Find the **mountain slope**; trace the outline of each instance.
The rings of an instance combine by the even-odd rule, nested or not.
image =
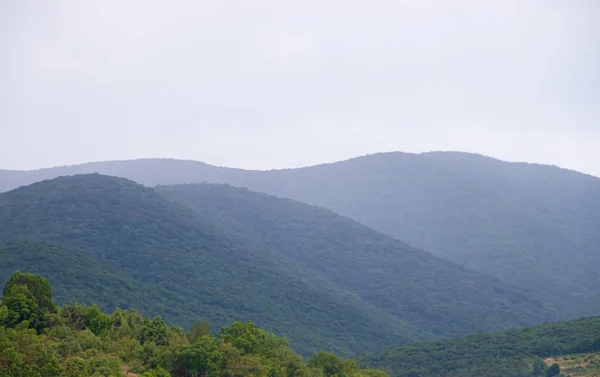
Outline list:
[[[579,354],[600,351],[600,316],[573,321],[540,325],[540,326],[517,330],[513,329],[503,332],[477,335],[434,342],[408,345],[365,355],[359,361],[360,366],[383,367],[393,377],[435,377],[439,376],[456,377],[525,377],[546,376],[544,359],[553,356],[575,353]]]
[[[198,182],[227,183],[327,208],[438,256],[530,289],[540,294],[566,318],[600,313],[600,277],[596,272],[600,266],[600,182],[598,178],[550,166],[505,162],[473,154],[441,152],[420,154],[390,153],[372,155],[335,163],[304,168],[261,172],[220,168],[197,162],[157,159],[96,163],[26,172],[0,172],[0,185],[5,188],[63,174],[96,171],[130,178],[147,185]]]
[[[335,284],[354,293],[371,304],[409,321],[416,327],[427,329],[439,336],[456,336],[479,331],[488,331],[539,323],[543,320],[553,318],[552,309],[547,308],[529,292],[502,283],[491,277],[479,274],[438,258],[327,210],[296,202],[225,185],[191,184],[192,185],[160,186],[156,190],[166,197],[188,206],[204,216],[212,218],[234,231],[280,252],[299,263],[305,268],[318,271]]]
[[[40,265],[39,258],[50,258],[52,265],[65,264],[69,275],[80,266],[91,273],[90,280],[96,279],[99,271],[101,275],[113,274],[120,278],[110,285],[132,282],[131,293],[105,301],[104,306],[113,309],[125,299],[131,299],[130,306],[147,308],[147,315],[160,313],[171,322],[187,326],[204,316],[217,328],[234,320],[251,320],[281,335],[287,336],[295,348],[302,352],[325,349],[347,354],[369,350],[428,336],[386,313],[374,308],[316,275],[297,268],[289,259],[230,233],[226,230],[210,223],[191,211],[164,199],[153,190],[123,179],[94,174],[60,178],[31,185],[0,195],[0,242],[5,242],[2,258],[10,262],[10,268],[36,272],[46,269],[50,280],[65,299],[74,296],[85,301],[95,293],[87,292],[83,297],[71,290],[70,279],[64,275],[64,269],[49,269],[49,265]],[[43,243],[51,246],[36,246],[22,250],[27,241],[31,244]],[[67,259],[63,256],[67,249],[76,252]],[[49,257],[57,250],[56,258]]]
[[[117,272],[97,261],[92,257],[80,251],[67,249],[43,242],[0,242],[0,281],[4,282],[14,271],[24,267],[28,270],[53,276],[53,280],[60,282],[54,289],[54,298],[60,303],[69,303],[75,299],[82,302],[96,302],[103,307],[117,306],[125,309],[129,308],[132,301],[137,303],[136,308],[146,312],[150,308],[141,299],[143,295],[151,295],[149,291],[140,290],[132,279],[125,276],[119,276]],[[137,297],[138,293],[144,293]]]

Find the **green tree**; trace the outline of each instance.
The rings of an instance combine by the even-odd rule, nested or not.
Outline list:
[[[308,363],[310,367],[316,368],[322,370],[326,377],[330,377],[334,376],[339,377],[346,376],[346,369],[343,360],[331,353],[325,352],[318,352],[313,355],[310,359]]]
[[[203,319],[202,321],[198,322],[194,322],[189,333],[187,335],[188,340],[190,343],[194,343],[201,337],[210,333],[210,327],[209,322]]]
[[[8,317],[8,311],[7,307],[0,302],[0,324],[4,323],[4,322]]]
[[[145,319],[143,326],[140,332],[139,337],[140,343],[144,344],[147,342],[153,342],[159,346],[169,346],[169,331],[167,326],[160,316],[157,316],[152,320]]]
[[[556,376],[560,374],[560,368],[558,364],[552,364],[548,369],[546,373],[546,376],[548,377],[552,377]]]
[[[172,375],[177,376],[204,377],[213,376],[218,376],[219,366],[222,362],[222,355],[214,338],[207,334],[197,339],[194,344],[181,346],[172,351],[169,357],[169,362]]]
[[[233,322],[230,327],[223,327],[217,336],[220,341],[230,343],[244,354],[257,354],[269,358],[273,357],[274,350],[281,346],[287,346],[287,340],[277,336],[262,329],[256,328],[252,322]]]
[[[88,327],[95,335],[99,335],[103,330],[108,329],[111,325],[111,318],[100,310],[96,304],[95,304],[88,308],[84,315],[86,327]]]
[[[19,325],[36,329],[40,334],[45,326],[45,320],[44,311],[37,304],[33,295],[26,285],[12,285],[8,287],[3,290],[4,297],[4,303],[7,310],[7,314],[3,324],[9,327],[15,327]]]
[[[76,356],[77,357],[71,357],[66,359],[65,364],[65,370],[64,377],[82,377],[86,376],[86,363],[84,359],[80,357]]]
[[[546,368],[546,366],[542,359],[536,359],[533,364],[533,370],[532,372],[533,376],[541,376],[543,375]]]
[[[266,375],[266,370],[261,361],[260,355],[244,355],[240,349],[227,342],[222,342],[219,347],[224,356],[222,360],[221,371],[223,377],[262,377]]]
[[[56,307],[52,300],[52,296],[50,284],[48,280],[45,277],[29,273],[22,273],[19,271],[15,271],[6,283],[3,290],[3,296],[6,297],[12,287],[22,285],[27,286],[34,298],[35,302],[40,308],[48,310],[50,312],[56,312]]]

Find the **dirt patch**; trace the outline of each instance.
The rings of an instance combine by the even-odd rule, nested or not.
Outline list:
[[[121,369],[122,374],[127,377],[137,377],[138,375],[136,373],[130,372],[130,367],[128,364],[124,364],[123,362]]]

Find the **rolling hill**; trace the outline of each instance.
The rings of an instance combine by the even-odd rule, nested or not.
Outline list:
[[[294,348],[305,354],[320,349],[335,351],[345,355],[430,336],[403,321],[369,305],[354,295],[344,291],[309,271],[302,271],[284,257],[205,221],[193,212],[164,199],[153,190],[124,179],[94,174],[60,178],[31,185],[0,195],[0,267],[0,280],[5,281],[13,270],[45,272],[60,298],[65,301],[75,298],[86,303],[97,302],[103,308],[112,310],[118,306],[139,308],[147,315],[161,314],[168,322],[188,327],[194,321],[207,318],[216,329],[235,320],[252,320],[279,334],[289,338]]]
[[[541,319],[555,319],[553,309],[546,307],[529,292],[503,283],[491,277],[474,272],[438,258],[325,209],[225,185],[201,184],[158,186],[157,191],[166,197],[189,207],[204,216],[210,217],[224,226],[271,249],[277,250],[306,269],[317,271],[336,285],[357,295],[370,304],[408,321],[414,326],[445,337],[539,323]]]
[[[600,351],[600,317],[592,317],[573,321],[548,324],[522,329],[513,329],[503,332],[476,335],[428,343],[413,344],[382,351],[364,356],[358,361],[361,366],[382,367],[393,377],[436,377],[440,376],[453,377],[540,377],[554,374],[547,374],[548,364],[558,363],[565,371],[572,368],[576,373],[582,369],[593,370],[594,365],[589,365],[595,356],[591,353]],[[581,359],[581,369],[577,370],[569,360]]]
[[[600,277],[596,272],[600,265],[600,179],[568,170],[543,165],[505,162],[483,156],[463,153],[439,152],[422,154],[386,153],[371,155],[340,162],[297,169],[265,171],[248,171],[211,166],[200,162],[156,159],[104,162],[23,172],[0,171],[0,188],[5,190],[58,175],[94,172],[126,177],[146,185],[204,182],[227,183],[326,208],[443,258],[529,289],[542,296],[546,303],[556,308],[564,319],[600,313]]]
[[[97,302],[107,311],[119,306],[139,308],[149,315],[160,313],[171,323],[189,326],[192,321],[205,317],[217,327],[235,320],[249,320],[290,339],[294,348],[304,353],[324,349],[347,355],[415,341],[537,323],[554,317],[553,311],[528,292],[438,258],[323,209],[223,185],[200,185],[148,188],[125,179],[92,174],[63,177],[33,184],[0,195],[0,267],[0,280],[16,269],[46,274],[62,303],[75,298],[86,303]]]

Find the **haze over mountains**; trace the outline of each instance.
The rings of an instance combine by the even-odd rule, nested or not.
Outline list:
[[[226,183],[326,208],[443,258],[531,290],[566,318],[600,313],[600,279],[596,272],[600,264],[600,178],[549,166],[520,163],[508,163],[478,155],[462,153],[439,152],[421,154],[389,153],[372,155],[335,163],[297,169],[265,171],[249,171],[211,166],[200,162],[156,159],[104,162],[31,171],[0,171],[0,188],[6,190],[25,184],[62,175],[96,172],[128,178],[148,186],[195,182]]]

